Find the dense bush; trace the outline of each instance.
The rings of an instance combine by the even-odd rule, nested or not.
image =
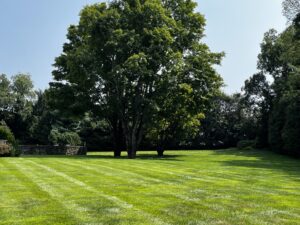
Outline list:
[[[7,140],[8,144],[1,144],[0,147],[0,156],[19,156],[20,154],[20,153],[17,142],[15,139],[14,135],[11,131],[9,127],[3,122],[1,122],[0,125],[0,139],[5,140]]]
[[[8,142],[8,143],[13,144],[15,144],[16,140],[15,142],[15,138],[13,134],[9,128],[10,127],[8,127],[3,123],[1,124],[0,125],[0,139],[5,140],[9,141]]]
[[[79,135],[77,133],[73,132],[66,132],[63,134],[63,138],[62,142],[64,145],[68,145],[77,146],[81,144],[81,139]]]
[[[63,146],[68,145],[76,146],[81,144],[81,139],[79,135],[75,132],[68,131],[66,132],[60,132],[59,130],[55,129],[53,129],[50,134],[49,139],[51,142],[51,143],[55,145],[59,145]]]
[[[239,141],[237,144],[237,148],[240,149],[245,149],[254,148],[256,143],[254,140],[241,140],[243,141]]]

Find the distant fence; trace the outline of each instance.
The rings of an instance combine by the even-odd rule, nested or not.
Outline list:
[[[21,155],[67,155],[71,156],[80,155],[86,155],[87,151],[86,147],[80,146],[58,146],[38,145],[22,145],[20,146],[19,146],[21,153]]]

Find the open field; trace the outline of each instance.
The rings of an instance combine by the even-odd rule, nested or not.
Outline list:
[[[23,225],[48,224],[78,224],[111,225],[115,224],[136,225],[159,225],[176,224],[185,225],[208,224],[300,224],[300,161],[269,152],[253,151],[226,150],[227,151],[169,151],[164,159],[152,158],[152,153],[148,152],[140,153],[138,159],[134,160],[123,159],[112,159],[108,153],[93,153],[86,157],[38,157],[0,158],[0,225],[6,225],[19,224]]]

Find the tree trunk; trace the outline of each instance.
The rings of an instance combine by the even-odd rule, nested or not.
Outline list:
[[[131,159],[135,159],[136,157],[136,149],[131,148],[131,150],[128,150],[128,158]]]
[[[133,125],[129,126],[130,123],[127,121],[123,119],[122,122],[124,135],[126,140],[128,156],[129,159],[135,159],[136,157],[136,153],[138,149],[138,147],[142,139],[142,127],[143,117],[141,114],[135,118],[134,121]]]
[[[121,156],[121,150],[116,148],[114,150],[114,158],[120,158]]]
[[[126,145],[123,131],[122,124],[120,120],[115,120],[113,124],[114,148],[114,157],[116,158],[121,157],[121,155],[122,151],[126,150]]]
[[[130,159],[134,159],[136,158],[137,146],[138,145],[136,136],[134,135],[136,134],[132,134],[128,144],[128,158]]]
[[[159,157],[163,157],[164,155],[164,148],[162,147],[157,147],[158,158]]]

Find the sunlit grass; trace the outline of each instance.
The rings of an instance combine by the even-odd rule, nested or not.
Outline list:
[[[172,151],[166,152],[166,157],[162,159],[154,157],[154,152],[141,152],[137,160],[129,160],[125,158],[117,159],[110,158],[111,153],[93,153],[86,157],[36,157],[0,158],[0,224],[19,224],[24,225],[43,224],[101,224],[105,225],[116,224],[134,225],[173,224],[183,225],[214,224],[300,224],[300,161],[269,152],[259,151],[251,151],[226,150],[222,151]]]

